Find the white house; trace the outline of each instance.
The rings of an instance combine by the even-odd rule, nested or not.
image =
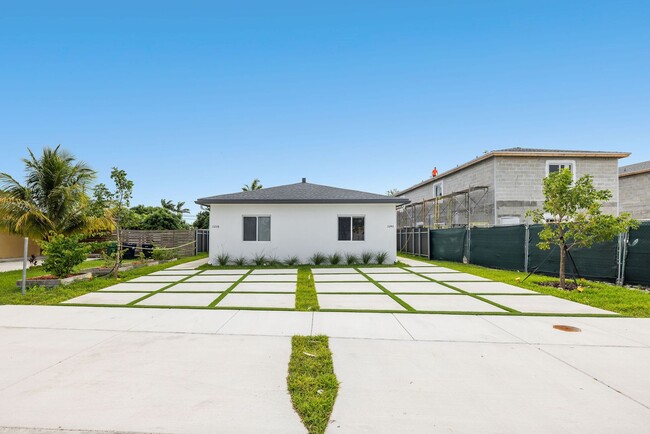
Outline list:
[[[337,252],[343,255],[349,253],[358,256],[365,252],[387,252],[386,262],[391,263],[396,261],[396,205],[408,203],[405,199],[308,183],[304,177],[301,183],[201,198],[195,203],[210,206],[210,226],[209,263],[216,264],[218,254],[228,254],[231,258],[244,257],[250,260],[258,254],[282,260],[296,255],[303,264],[315,253],[332,254]]]

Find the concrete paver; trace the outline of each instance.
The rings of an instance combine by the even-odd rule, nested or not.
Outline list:
[[[354,274],[314,274],[314,282],[330,282],[341,281],[339,282],[348,281],[352,282],[355,281],[362,281],[367,282],[368,280],[362,275],[358,273]]]
[[[290,274],[296,275],[298,270],[295,268],[281,268],[277,269],[257,269],[253,270],[251,274],[254,275],[260,274],[267,275],[279,275]]]
[[[519,311],[529,313],[533,312],[538,313],[556,313],[579,314],[607,314],[611,312],[586,305],[555,297],[543,295],[535,296],[501,295],[487,295],[482,297],[484,298]]]
[[[201,275],[236,275],[241,276],[245,274],[251,270],[243,269],[225,269],[221,270],[217,269],[218,270],[205,270],[201,272]]]
[[[407,273],[409,272],[400,267],[367,267],[365,268],[359,268],[360,271],[367,274],[372,273]]]
[[[406,309],[387,295],[381,294],[347,295],[320,293],[318,299],[321,309],[344,309],[367,310],[394,310],[399,311]]]
[[[422,273],[429,278],[439,281],[451,282],[456,281],[484,281],[486,282],[490,280],[476,275],[465,273]]]
[[[374,284],[370,282],[320,282],[315,284],[315,286],[317,293],[356,293],[360,292],[383,293],[381,289]]]
[[[214,310],[192,309],[137,309],[141,312],[152,312],[149,317],[138,322],[129,329],[129,331],[152,332],[187,333],[194,333],[211,334],[215,333],[225,325],[238,312],[233,310]]]
[[[157,282],[176,282],[182,280],[186,278],[186,276],[178,275],[147,275],[145,276],[138,277],[128,281],[134,283]]]
[[[367,274],[369,277],[378,282],[416,282],[420,281],[425,282],[428,280],[425,278],[414,274],[408,273],[403,274]]]
[[[207,306],[220,295],[217,293],[166,293],[161,293],[155,294],[135,304],[137,305],[144,306],[184,306],[203,307]]]
[[[438,294],[434,295],[418,294],[414,294],[410,295],[400,294],[399,297],[400,298],[417,310],[448,312],[454,311],[463,312],[505,312],[504,310],[485,302],[479,300],[470,296],[464,295],[452,295]]]
[[[488,281],[486,282],[456,282],[450,283],[450,285],[470,293],[476,294],[487,293],[519,294],[531,294],[536,295],[540,293],[500,282]]]
[[[100,289],[99,292],[105,292],[103,291],[114,292],[152,292],[157,291],[171,284],[169,283],[136,283],[124,282],[126,283],[121,283]]]
[[[197,260],[178,265],[167,268],[167,270],[186,270],[191,269],[189,270],[195,269],[202,265],[204,265],[208,263],[208,258],[205,258]]]
[[[460,292],[438,283],[428,281],[426,282],[382,282],[381,285],[390,291],[396,294],[401,293],[450,293],[457,294]]]
[[[594,433],[624,432],[631,433],[646,431],[650,418],[650,410],[587,375],[529,345],[511,344],[447,342],[418,342],[382,340],[342,339],[332,338],[330,342],[337,378],[341,383],[328,432],[357,433],[433,432],[482,433],[525,432],[546,433],[576,431]]]
[[[93,304],[98,305],[102,304],[115,305],[124,305],[136,300],[146,295],[145,293],[135,293],[121,292],[117,293],[101,292],[92,292],[63,302],[63,304]]]
[[[312,270],[312,274],[316,275],[317,274],[358,274],[358,273],[355,269],[351,268],[316,268],[312,267],[311,270]]]
[[[614,333],[621,337],[634,341],[643,345],[650,347],[650,318],[620,318],[608,319],[608,321],[604,321],[600,318],[594,318],[584,317],[579,319],[580,323],[608,333]]]
[[[225,282],[207,283],[188,283],[182,282],[168,288],[162,292],[222,292],[226,290],[232,286],[232,283]]]
[[[257,274],[255,275],[251,274],[245,278],[243,282],[297,282],[297,275],[293,274]]]
[[[258,282],[249,282],[245,281],[238,284],[233,290],[233,292],[295,292],[296,288],[296,284],[287,282],[270,282],[266,283]]]
[[[205,275],[201,274],[196,276],[191,277],[184,282],[235,282],[242,277],[238,275]]]
[[[217,307],[236,307],[277,308],[295,308],[295,294],[269,294],[247,293],[239,293],[231,292],[217,304]]]

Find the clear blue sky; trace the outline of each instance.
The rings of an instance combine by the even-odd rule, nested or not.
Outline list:
[[[404,188],[428,177],[434,165],[442,172],[490,150],[516,146],[574,149],[629,151],[634,154],[621,164],[650,160],[650,1],[580,1],[503,1],[391,2],[363,1],[289,2],[93,1],[3,2],[0,6],[0,170],[20,176],[26,150],[61,144],[99,172],[101,181],[107,181],[111,166],[123,167],[135,182],[135,203],[157,204],[161,197],[192,202],[198,197],[236,191],[256,177],[266,186],[298,182],[303,175],[312,182],[381,193],[391,188]]]

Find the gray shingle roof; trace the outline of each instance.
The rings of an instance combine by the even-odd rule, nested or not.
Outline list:
[[[495,150],[491,153],[511,152],[524,153],[554,153],[563,154],[567,153],[574,154],[592,154],[596,155],[601,154],[611,154],[616,152],[606,151],[578,150],[554,149],[531,148],[515,147],[510,148]]]
[[[239,204],[262,203],[282,203],[286,204],[295,203],[387,203],[400,204],[409,203],[407,199],[399,198],[376,194],[309,183],[303,182],[292,184],[241,192],[201,198],[196,201],[197,204]]]

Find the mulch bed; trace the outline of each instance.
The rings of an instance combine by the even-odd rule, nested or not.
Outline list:
[[[26,280],[50,280],[59,279],[58,277],[51,275],[42,275],[44,276],[31,277]],[[73,274],[63,277],[66,278],[83,275],[87,273],[76,273],[78,274]]]
[[[546,282],[541,282],[535,283],[541,286],[555,287],[556,288],[561,289],[559,281],[550,281]],[[565,287],[564,289],[568,291],[572,291],[577,289],[579,285],[574,282],[565,281]]]

